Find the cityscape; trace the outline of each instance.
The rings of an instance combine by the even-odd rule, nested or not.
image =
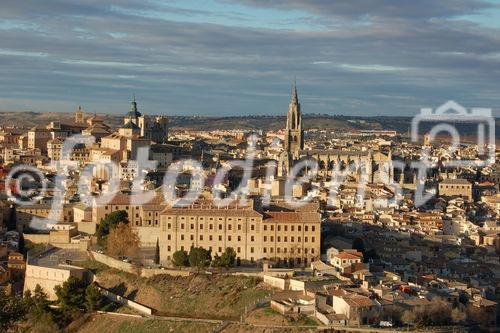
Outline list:
[[[274,33],[309,35],[343,32],[353,19],[357,30],[373,24],[383,36],[395,34],[376,25],[389,22],[411,28],[416,20],[436,24],[432,28],[475,26],[479,48],[500,26],[486,18],[498,14],[498,3],[477,1],[473,7],[462,1],[408,5],[382,1],[377,9],[368,1],[362,11],[340,1],[273,3],[216,0],[207,2],[127,2],[105,6],[90,1],[31,4],[9,3],[0,15],[0,35],[6,44],[0,47],[0,68],[21,78],[32,65],[31,82],[11,80],[16,89],[4,88],[0,94],[0,332],[148,333],[161,332],[271,333],[276,332],[498,332],[500,323],[500,169],[498,100],[490,96],[479,101],[472,96],[472,86],[453,86],[443,74],[452,57],[427,84],[440,96],[425,97],[425,89],[409,88],[384,77],[371,76],[403,71],[403,55],[395,54],[393,69],[386,65],[343,66],[344,87],[336,94],[316,86],[332,74],[298,66],[284,75],[272,56],[294,59],[292,54],[276,52],[270,41],[283,42]],[[224,52],[238,43],[217,30],[220,39],[201,47],[193,29],[231,28],[245,40],[247,32],[263,37],[249,46],[266,49],[273,77],[257,64],[250,70],[252,54],[239,64],[247,48],[234,49],[234,58]],[[197,44],[187,51],[173,40],[171,52],[179,57],[166,88],[172,90],[167,95],[149,88],[163,72],[163,46],[154,46],[166,25],[186,28],[176,37]],[[113,54],[116,40],[130,37],[131,45],[110,59],[82,52],[80,60],[55,61],[55,55],[104,37],[101,52]],[[34,42],[30,50],[15,45],[30,41],[33,34],[52,41],[41,46]],[[104,29],[104,17],[113,27],[112,42],[88,26]],[[361,95],[364,88],[380,97],[378,110]],[[405,95],[408,105],[385,101],[381,94]],[[474,71],[498,83],[498,68]],[[151,32],[152,45],[146,37],[135,39],[133,30]],[[223,55],[217,62],[209,50],[215,42]],[[178,74],[199,61],[202,72]],[[74,75],[75,82],[58,81],[63,70]],[[499,91],[477,84],[477,96]],[[444,51],[456,35],[439,36]],[[66,34],[88,33],[88,38],[68,41]],[[142,60],[128,54],[138,45],[145,54]],[[45,14],[52,10],[61,23],[47,23]],[[302,50],[315,66],[328,63]],[[227,62],[227,73],[216,69],[219,60]],[[353,61],[361,58],[346,44]],[[426,59],[407,56],[414,65]],[[238,76],[248,71],[248,80],[243,84]],[[60,42],[51,39],[53,24]],[[97,82],[82,83],[82,74]],[[81,72],[70,66],[91,66]],[[138,63],[124,65],[127,56]],[[204,58],[188,65],[194,55]],[[41,70],[48,58],[50,71]],[[423,36],[413,30],[414,41]],[[72,31],[61,31],[70,23]],[[420,75],[415,72],[400,80]],[[357,38],[354,33],[341,38]],[[269,32],[275,39],[263,38]]]

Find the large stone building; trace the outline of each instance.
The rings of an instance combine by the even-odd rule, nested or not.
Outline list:
[[[241,261],[254,262],[266,259],[276,262],[285,262],[300,265],[307,264],[320,257],[320,231],[321,219],[317,204],[309,204],[296,211],[283,203],[275,203],[270,209],[261,209],[251,200],[244,206],[231,205],[227,207],[218,207],[210,201],[199,201],[187,207],[171,207],[165,203],[162,194],[158,193],[156,197],[147,204],[137,205],[130,204],[128,195],[118,194],[108,205],[94,205],[92,209],[92,223],[97,224],[110,213],[119,210],[127,211],[130,222],[138,233],[142,246],[155,246],[157,239],[160,245],[160,260],[166,264],[170,262],[175,251],[182,250],[188,251],[193,245],[212,250],[212,254],[222,254],[227,247],[233,247]]]

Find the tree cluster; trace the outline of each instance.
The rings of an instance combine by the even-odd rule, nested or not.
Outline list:
[[[97,229],[96,232],[97,241],[100,246],[105,247],[107,238],[110,232],[110,230],[117,226],[120,223],[128,224],[128,214],[126,211],[120,210],[108,214],[105,218],[101,220]]]
[[[81,317],[83,313],[95,311],[103,307],[103,298],[101,292],[95,284],[87,285],[74,277],[70,277],[66,282],[54,288],[57,298],[56,302],[49,301],[47,295],[38,284],[33,291],[27,290],[23,297],[15,297],[7,296],[4,292],[0,290],[0,332],[5,332],[15,328],[20,328],[19,324],[28,329],[27,331],[46,332],[61,332],[64,327],[77,318]],[[59,307],[49,307],[53,303]]]
[[[177,267],[191,267],[196,268],[199,270],[204,269],[210,266],[217,268],[224,268],[228,269],[234,265],[236,260],[236,253],[233,248],[229,247],[225,249],[224,253],[220,256],[216,254],[212,259],[211,251],[205,249],[201,247],[191,247],[189,254],[184,250],[175,251],[172,258],[173,265]]]

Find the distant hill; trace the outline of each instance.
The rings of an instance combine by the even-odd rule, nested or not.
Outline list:
[[[223,129],[264,130],[277,130],[285,127],[286,121],[286,116],[245,116],[223,117],[189,116],[170,116],[170,128],[175,129],[210,130]],[[341,131],[372,130],[395,130],[399,133],[407,133],[411,125],[412,117],[394,117],[384,116],[372,117],[338,116],[307,114],[303,116],[304,129],[310,129],[314,128]],[[74,113],[64,113],[48,112],[44,113],[32,112],[0,111],[0,126],[8,125],[28,128],[37,125],[45,125],[54,120],[62,122],[72,122],[74,118]],[[117,127],[123,124],[123,115],[101,114],[109,125]],[[465,135],[474,135],[477,127],[473,124],[456,124],[460,132]],[[422,130],[427,131],[431,128],[431,124],[422,124]],[[500,120],[496,119],[496,133],[500,133]]]

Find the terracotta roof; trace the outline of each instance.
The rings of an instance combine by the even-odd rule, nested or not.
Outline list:
[[[360,295],[355,295],[348,297],[344,297],[344,300],[352,307],[368,307],[373,305],[373,301],[368,297]]]
[[[264,213],[264,222],[273,223],[281,223],[285,222],[289,223],[293,222],[298,223],[310,222],[317,223],[321,223],[321,214],[314,212],[275,212],[269,211]]]
[[[356,254],[347,252],[341,252],[334,256],[337,258],[342,259],[360,259],[363,257],[362,253],[358,252]]]

